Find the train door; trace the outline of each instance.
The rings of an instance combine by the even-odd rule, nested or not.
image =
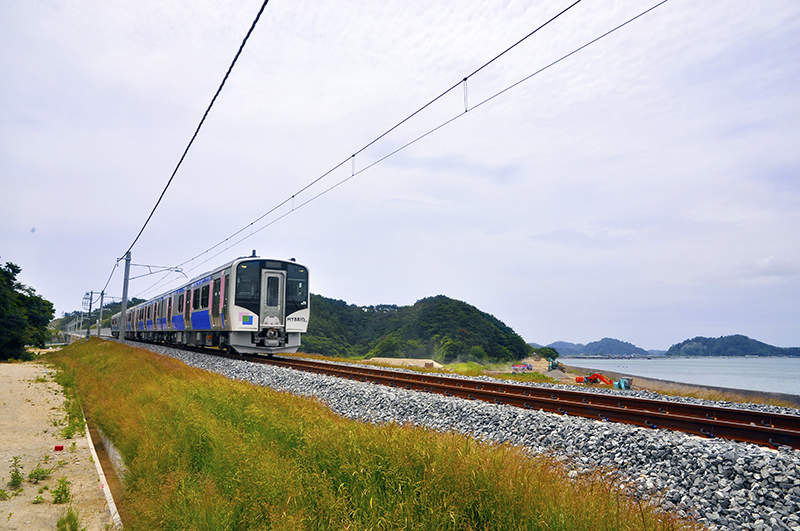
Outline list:
[[[217,278],[213,280],[212,289],[212,295],[211,320],[213,329],[220,329],[222,326],[220,312],[220,299],[221,279]]]
[[[263,270],[262,273],[261,294],[262,293],[260,318],[262,327],[277,326],[281,327],[284,325],[285,311],[284,297],[285,291],[285,273],[282,271],[268,270]]]
[[[191,309],[193,290],[187,288],[185,295],[184,304],[184,321],[185,329],[191,329]]]

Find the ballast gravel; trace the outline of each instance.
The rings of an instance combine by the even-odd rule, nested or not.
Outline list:
[[[344,417],[372,423],[407,423],[442,431],[452,430],[486,441],[519,445],[536,452],[547,452],[566,462],[576,474],[598,467],[610,467],[619,471],[636,496],[683,516],[692,517],[712,530],[782,530],[800,531],[800,451],[783,446],[777,450],[721,439],[706,439],[672,431],[646,428],[473,401],[302,372],[268,365],[256,364],[156,345],[137,344],[158,353],[178,359],[191,366],[218,373],[232,379],[245,381],[298,395],[315,397]],[[754,405],[742,406],[724,403],[728,407],[742,407],[798,415],[798,410]],[[602,390],[650,398],[668,399],[650,392]],[[698,399],[677,399],[697,403]]]

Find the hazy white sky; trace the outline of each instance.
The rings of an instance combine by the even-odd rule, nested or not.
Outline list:
[[[408,304],[439,293],[465,301],[496,316],[532,342],[588,342],[611,336],[650,349],[664,349],[689,337],[742,334],[779,346],[800,346],[800,4],[795,0],[672,1],[480,107],[234,246],[227,245],[183,267],[190,277],[256,249],[260,256],[295,257],[312,271],[312,292],[358,304]],[[21,280],[55,303],[58,313],[79,309],[84,292],[103,289],[116,261],[133,241],[171,174],[261,4],[261,0],[123,1],[0,1],[0,260],[22,266]],[[132,252],[134,264],[177,265],[213,246],[285,200],[571,3],[567,1],[271,1],[157,213]],[[657,3],[635,0],[586,0],[468,81],[466,100],[471,107]],[[356,172],[431,128],[465,111],[465,91],[460,87],[354,159]],[[353,173],[349,161],[253,227],[260,227]],[[130,296],[155,296],[184,279],[175,275],[146,292],[161,276],[132,280]],[[121,269],[109,284],[110,295],[121,296]]]

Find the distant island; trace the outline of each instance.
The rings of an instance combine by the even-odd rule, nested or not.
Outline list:
[[[774,346],[755,340],[743,335],[734,335],[717,338],[696,337],[674,345],[666,352],[665,356],[686,357],[700,357],[711,356],[718,357],[722,356],[731,357],[758,356],[762,357],[775,356],[782,357],[793,356],[800,356],[800,347],[783,348]]]
[[[755,340],[743,335],[733,335],[716,338],[696,337],[671,346],[667,351],[645,350],[630,343],[610,338],[606,338],[585,345],[559,341],[546,345],[554,349],[563,357],[639,358],[648,357],[741,357],[749,356],[760,357],[791,357],[800,356],[800,347],[783,348],[774,346]]]
[[[604,338],[600,340],[586,344],[577,344],[561,341],[554,342],[546,346],[556,349],[560,356],[569,357],[587,356],[596,357],[642,357],[651,356],[651,353],[630,343],[611,338]]]

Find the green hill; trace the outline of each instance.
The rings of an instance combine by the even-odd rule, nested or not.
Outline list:
[[[548,346],[555,349],[563,356],[646,356],[650,355],[647,351],[630,343],[611,338],[604,338],[598,341],[592,342],[585,345],[581,344],[575,344],[561,341],[549,344]]]
[[[800,348],[796,347],[788,348],[777,347],[755,340],[743,335],[733,335],[716,338],[696,337],[674,345],[667,351],[666,356],[728,356],[732,357],[743,356],[800,356]]]
[[[362,307],[312,294],[311,304],[313,315],[301,349],[306,352],[334,356],[362,358],[369,357],[394,357],[429,358],[444,363],[460,361],[494,362],[519,360],[533,352],[520,336],[498,319],[466,303],[440,295],[419,300],[412,306],[383,305]]]

